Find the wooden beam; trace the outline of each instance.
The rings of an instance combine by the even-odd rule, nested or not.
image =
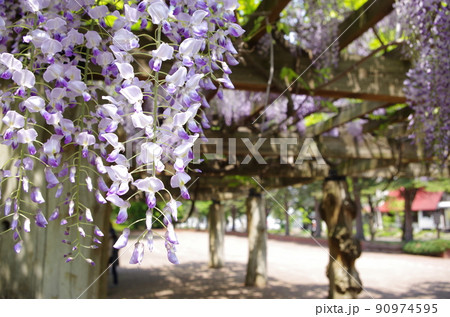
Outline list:
[[[448,167],[443,168],[437,164],[417,163],[410,163],[408,164],[404,164],[399,166],[393,165],[357,172],[355,169],[352,173],[356,176],[364,178],[374,178],[379,177],[389,179],[394,176],[399,177],[412,178],[412,179],[421,177],[442,178],[448,178],[450,175],[450,171]]]
[[[343,49],[373,26],[392,11],[393,9],[394,0],[368,0],[362,7],[355,11],[342,22],[339,26],[339,34],[343,34],[339,39],[339,47],[341,51]]]
[[[259,5],[257,9],[252,13],[250,18],[243,28],[247,31],[244,35],[246,37],[250,36],[248,42],[250,46],[254,46],[258,41],[266,32],[266,17],[271,25],[278,20],[279,16],[282,11],[287,5],[291,0],[263,0]],[[253,29],[258,28],[255,30]]]
[[[398,141],[384,137],[375,137],[369,134],[365,134],[359,140],[349,135],[342,135],[338,137],[321,136],[315,139],[316,143],[321,154],[325,160],[330,159],[397,159],[401,158],[403,162],[410,162],[433,161],[433,158],[428,155],[423,149],[419,149],[408,140]],[[248,132],[238,132],[231,134],[225,136],[222,132],[212,131],[207,131],[206,136],[211,143],[216,141],[222,143],[220,160],[227,161],[230,153],[235,155],[237,161],[244,159],[250,152],[243,140],[247,139],[251,144],[255,145],[260,140],[259,136]],[[277,136],[278,140],[271,138],[261,139],[261,143],[257,150],[266,161],[272,158],[280,160],[281,147],[280,143],[284,141],[287,147],[286,154],[288,162],[295,162],[304,144],[305,138],[299,137],[298,133],[281,133]],[[216,144],[210,144],[198,142],[195,147],[200,147],[201,154],[209,154],[208,160],[213,161],[218,161],[210,156],[216,152]],[[251,160],[256,160],[252,156]]]
[[[337,138],[333,137],[319,137],[317,142],[319,149],[326,160],[339,159],[384,159],[382,160],[390,159],[397,160],[401,159],[404,162],[413,162],[432,161],[433,159],[426,154],[423,150],[419,149],[408,140],[400,141],[383,137],[376,137],[366,134],[360,139],[347,135],[342,136]]]
[[[322,122],[313,125],[306,128],[305,136],[312,137],[317,136],[334,128],[342,125],[353,120],[373,111],[379,108],[387,106],[389,104],[378,102],[362,102],[364,103],[353,104],[349,106],[342,108],[340,112],[336,115]]]
[[[406,78],[406,73],[409,69],[409,63],[398,59],[392,59],[381,56],[374,56],[362,62],[356,67],[353,66],[362,59],[358,56],[343,56],[336,69],[333,69],[329,79],[331,83],[323,88],[317,82],[317,74],[313,68],[309,68],[309,61],[301,64],[297,72],[300,77],[289,89],[291,93],[334,98],[352,98],[383,102],[402,103],[406,101],[403,90],[403,83]],[[244,54],[244,62],[232,68],[233,72],[230,77],[236,89],[265,92],[267,86],[270,64],[256,53]],[[283,67],[295,69],[296,59],[282,48],[274,46],[275,66],[274,78],[281,79],[280,73]],[[271,91],[281,93],[285,90],[273,83]],[[254,64],[260,65],[259,69],[255,69]]]
[[[237,164],[226,170],[218,168],[206,162],[197,166],[203,172],[195,176],[210,178],[208,177],[216,177],[220,179],[223,186],[224,177],[229,176],[259,176],[263,179],[288,179],[295,178],[304,182],[310,179],[324,178],[328,175],[330,166],[317,164],[316,162],[306,161],[301,164],[283,164],[278,160],[274,160],[267,164],[259,164],[253,161],[248,164]]]

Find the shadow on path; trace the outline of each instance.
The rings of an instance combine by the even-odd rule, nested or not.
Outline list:
[[[233,262],[227,262],[226,267],[219,269],[210,269],[206,264],[198,262],[192,262],[184,264],[146,269],[135,269],[119,268],[119,285],[109,287],[108,298],[176,298],[180,299],[209,298],[271,298],[275,299],[282,298],[290,299],[301,298],[325,298],[327,294],[327,285],[292,285],[276,279],[269,278],[269,285],[265,288],[255,288],[245,287],[243,283],[246,271],[245,265]]]

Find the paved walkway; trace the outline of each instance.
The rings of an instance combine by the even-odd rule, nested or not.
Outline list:
[[[324,273],[328,258],[327,250],[318,246],[302,245],[298,243],[268,240],[268,266],[269,284],[265,289],[247,288],[242,284],[245,278],[247,255],[247,241],[245,237],[226,236],[225,245],[226,266],[221,269],[208,269],[208,237],[206,232],[178,231],[179,245],[177,254],[181,265],[172,265],[167,260],[162,239],[155,240],[155,250],[152,254],[146,253],[142,265],[132,265],[128,264],[133,248],[126,250],[120,259],[119,276],[119,284],[114,287],[110,281],[109,298],[323,298],[327,297],[328,281]],[[365,252],[356,264],[361,276],[365,290],[361,294],[360,298],[450,298],[450,259],[400,254],[389,254]]]

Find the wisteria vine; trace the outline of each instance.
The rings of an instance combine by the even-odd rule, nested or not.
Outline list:
[[[136,193],[144,193],[148,209],[145,220],[146,229],[136,244],[130,263],[142,262],[146,242],[148,250],[153,248],[153,210],[158,209],[164,216],[165,233],[164,238],[169,262],[178,263],[175,247],[178,243],[172,222],[176,220],[179,203],[161,181],[161,173],[171,174],[170,187],[179,189],[183,199],[190,199],[187,184],[190,180],[187,170],[193,155],[192,148],[195,141],[209,125],[203,109],[209,107],[201,89],[234,88],[228,76],[231,72],[229,65],[236,65],[235,50],[231,38],[241,36],[244,31],[236,22],[234,11],[238,7],[237,0],[161,0],[125,1],[122,8],[111,1],[79,0],[19,0],[15,1],[0,1],[0,103],[3,111],[1,143],[12,149],[12,154],[0,171],[1,183],[15,181],[15,189],[8,194],[2,205],[4,212],[3,220],[10,220],[17,254],[22,250],[24,232],[30,232],[31,221],[44,229],[50,221],[58,220],[65,229],[65,236],[76,231],[76,238],[71,241],[64,239],[70,250],[65,256],[67,263],[80,256],[94,266],[93,260],[84,256],[82,248],[97,248],[103,235],[95,220],[95,211],[87,207],[85,193],[89,193],[101,204],[111,203],[120,209],[116,221],[119,225],[127,220],[130,200]],[[41,191],[45,186],[61,203],[52,211],[46,210],[46,202]],[[115,244],[115,249],[127,246],[130,231],[127,227]],[[136,153],[128,153],[124,150],[131,143],[138,146]],[[148,66],[138,64],[137,56],[147,58]],[[158,200],[166,206],[161,211],[157,206]],[[41,169],[43,181],[37,177]]]
[[[405,83],[405,92],[409,105],[413,108],[415,113],[410,122],[413,132],[411,137],[417,140],[423,140],[429,152],[439,156],[443,163],[448,159],[450,152],[450,71],[450,11],[448,2],[437,0],[426,0],[417,2],[409,0],[400,0],[395,3],[397,14],[401,19],[402,28],[408,39],[408,52],[413,58],[413,67],[408,71]]]

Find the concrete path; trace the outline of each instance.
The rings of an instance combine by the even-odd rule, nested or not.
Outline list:
[[[269,286],[263,289],[248,288],[243,285],[246,271],[247,251],[247,241],[245,237],[226,235],[225,242],[226,266],[221,269],[208,269],[208,237],[206,232],[186,231],[177,231],[180,243],[177,254],[181,264],[173,265],[167,261],[163,240],[155,238],[155,249],[153,253],[146,252],[143,263],[139,265],[128,265],[133,246],[121,253],[119,270],[119,282],[117,286],[112,285],[110,276],[109,298],[326,298],[328,286],[325,270],[328,260],[327,250],[318,246],[302,245],[292,242],[268,240],[268,264]],[[359,297],[366,298],[450,298],[450,259],[400,254],[389,254],[366,252],[356,262],[365,289]]]

